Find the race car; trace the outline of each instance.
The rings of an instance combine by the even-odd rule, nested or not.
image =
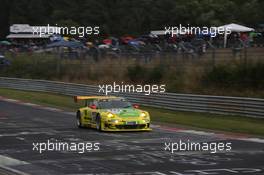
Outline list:
[[[138,105],[133,105],[124,98],[120,97],[110,96],[74,96],[75,102],[82,100],[85,102],[85,106],[78,109],[76,113],[77,126],[80,128],[85,127],[95,128],[100,131],[151,131],[150,124],[150,116],[148,112],[143,110],[138,109]]]

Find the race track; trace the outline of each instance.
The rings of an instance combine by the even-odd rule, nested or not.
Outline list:
[[[152,132],[124,132],[112,133],[100,132],[90,129],[78,129],[75,124],[75,117],[72,113],[68,113],[50,108],[43,108],[29,104],[27,105],[0,99],[0,175],[5,174],[76,174],[146,174],[169,175],[219,175],[232,174],[242,175],[246,174],[259,175],[264,175],[264,144],[263,140],[238,138],[230,136],[213,134],[203,132],[190,132],[173,128],[160,127],[155,124]],[[194,142],[232,142],[232,150],[229,152],[219,152],[214,154],[207,152],[173,152],[165,151],[164,142],[178,142],[180,139],[185,141],[190,140]],[[40,142],[47,142],[47,140],[59,140],[65,142],[96,142],[100,143],[100,150],[82,153],[63,151],[46,151],[42,153],[33,150],[33,143]]]

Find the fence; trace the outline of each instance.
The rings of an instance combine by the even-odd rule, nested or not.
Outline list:
[[[125,97],[134,103],[138,103],[147,106],[155,107],[179,111],[204,112],[219,114],[237,115],[244,116],[260,118],[264,118],[264,99],[234,97],[218,96],[200,95],[184,94],[172,93],[152,94],[148,96],[140,94],[132,93],[120,93],[116,94],[110,94],[112,95],[121,96]],[[42,80],[22,79],[14,78],[0,77],[0,88],[7,88],[30,91],[35,91],[48,92],[62,94],[71,96],[76,95],[101,95],[97,86],[59,82]]]

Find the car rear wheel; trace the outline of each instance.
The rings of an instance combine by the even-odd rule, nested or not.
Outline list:
[[[81,119],[81,115],[79,111],[78,110],[76,117],[77,126],[80,128],[82,128],[83,127]]]

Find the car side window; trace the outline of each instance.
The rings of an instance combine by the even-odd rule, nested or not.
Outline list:
[[[87,104],[88,107],[94,104],[94,100],[89,100],[88,99]]]
[[[94,100],[93,104],[97,106],[98,108],[98,101]]]
[[[91,100],[87,102],[87,106],[90,107],[88,106],[96,105],[98,108],[98,102],[95,100]]]

